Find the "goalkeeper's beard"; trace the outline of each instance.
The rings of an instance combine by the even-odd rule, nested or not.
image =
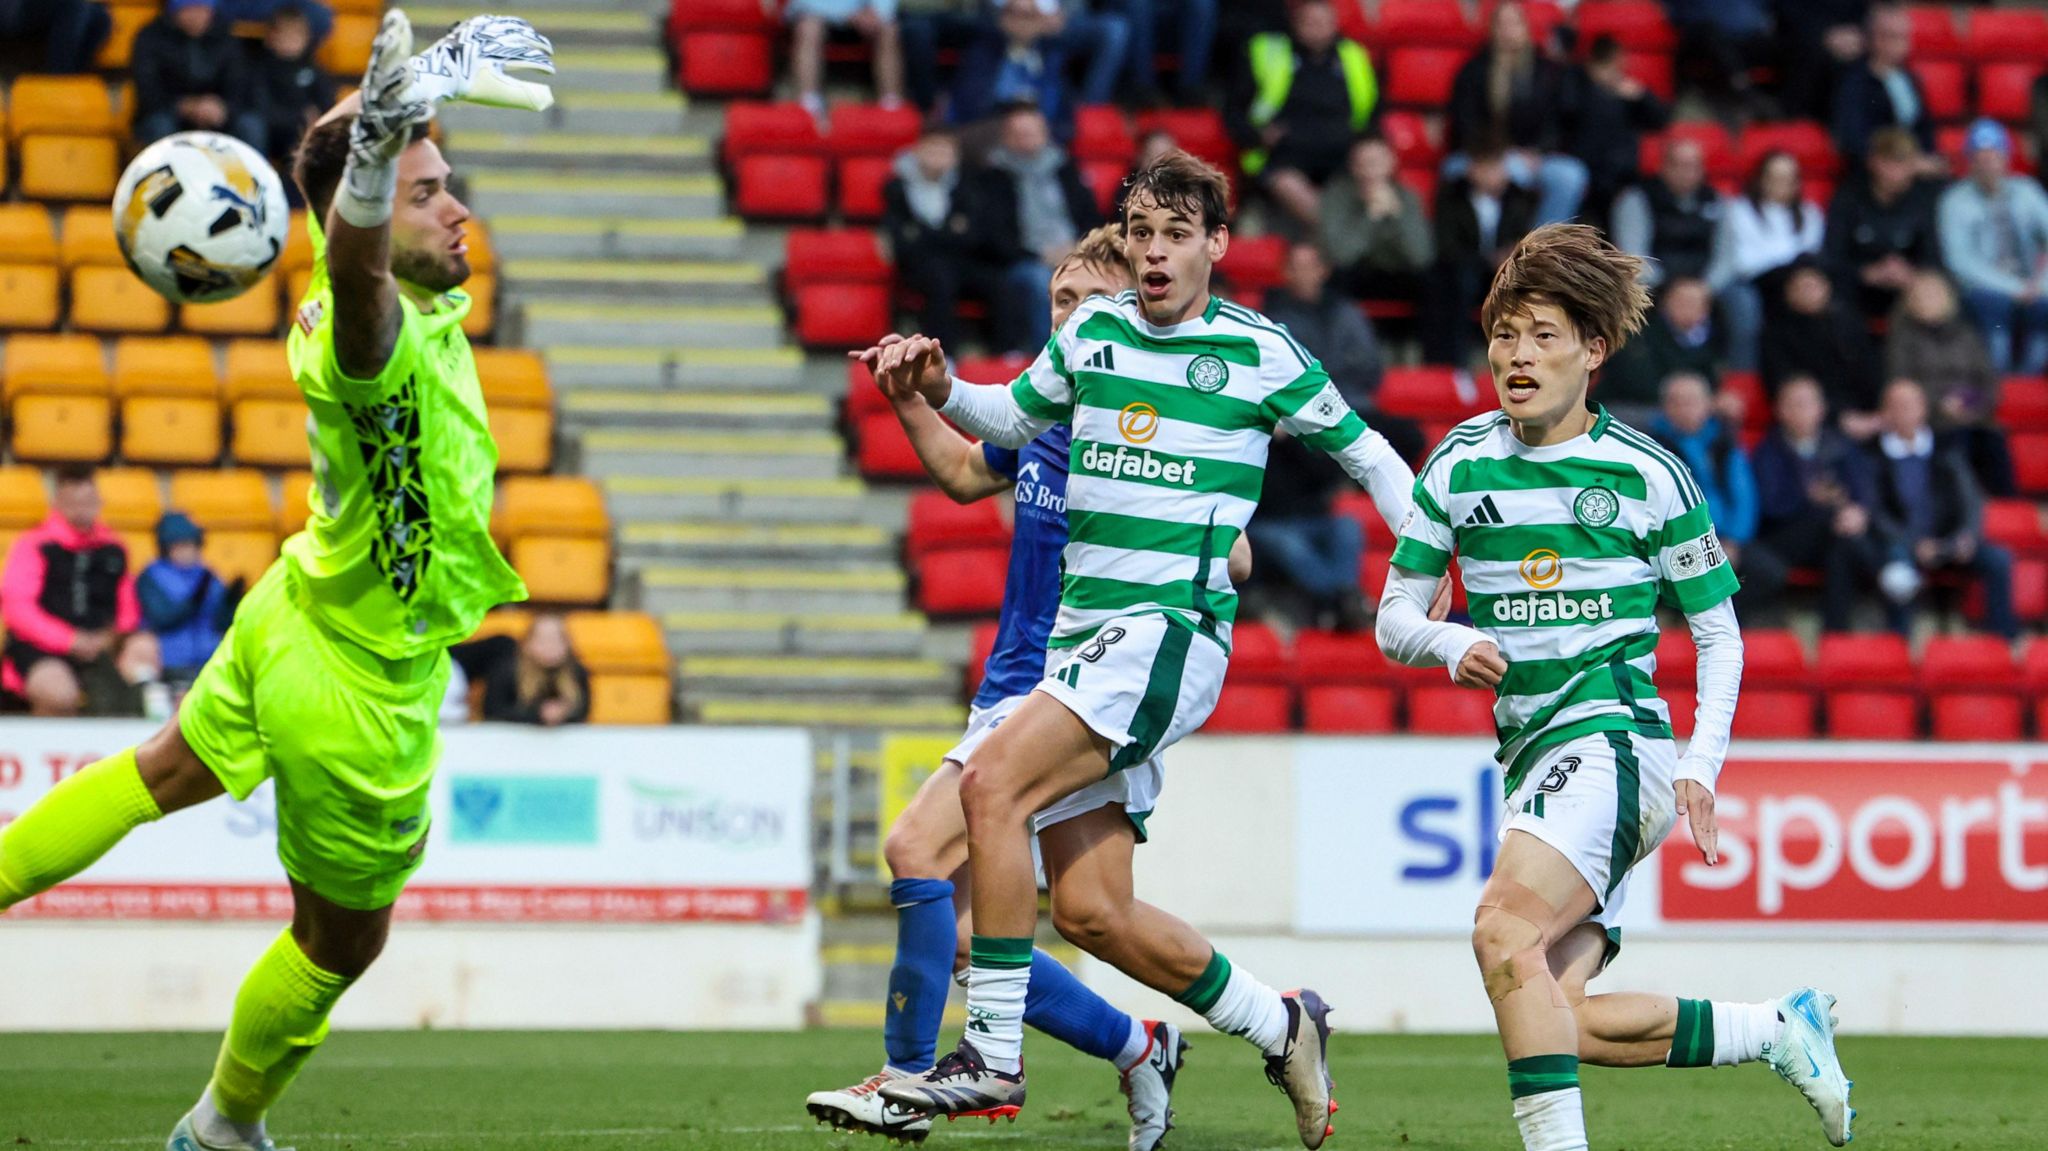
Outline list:
[[[394,250],[391,259],[391,274],[399,280],[437,294],[460,286],[470,278],[471,270],[467,257],[450,253],[431,253],[414,250]]]

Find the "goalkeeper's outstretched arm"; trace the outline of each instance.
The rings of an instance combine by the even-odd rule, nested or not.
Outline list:
[[[335,354],[340,370],[351,378],[366,380],[380,375],[396,343],[402,318],[397,281],[391,271],[390,221],[396,190],[399,156],[408,144],[413,124],[423,122],[431,109],[412,92],[410,63],[412,36],[409,22],[400,10],[388,11],[373,45],[361,90],[323,117],[324,122],[353,114],[349,156],[327,217],[327,264],[334,290]]]

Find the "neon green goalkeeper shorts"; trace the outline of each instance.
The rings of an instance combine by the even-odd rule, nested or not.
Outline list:
[[[445,650],[392,662],[338,636],[316,623],[302,607],[304,592],[285,563],[272,565],[240,605],[228,632],[183,702],[178,717],[184,738],[235,798],[244,799],[267,777],[275,781],[279,857],[288,875],[327,900],[350,909],[371,910],[390,905],[421,861],[428,830],[428,790],[439,750],[438,713],[449,682],[450,660]]]

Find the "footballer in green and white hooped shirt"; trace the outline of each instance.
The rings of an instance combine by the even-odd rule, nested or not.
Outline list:
[[[890,1101],[934,1113],[988,1113],[1022,1102],[1022,1015],[1036,901],[1029,832],[1031,813],[1165,749],[1207,719],[1224,681],[1237,599],[1225,562],[1257,506],[1270,440],[1278,429],[1328,453],[1368,490],[1391,526],[1407,516],[1413,474],[1384,440],[1361,423],[1314,359],[1276,323],[1210,295],[1210,272],[1229,244],[1227,180],[1203,162],[1174,150],[1131,177],[1126,198],[1125,247],[1138,290],[1089,300],[1074,311],[1031,367],[1011,386],[976,386],[949,379],[937,344],[921,336],[870,351],[878,382],[892,395],[914,390],[966,431],[998,444],[1022,444],[1058,421],[1073,428],[1061,605],[1049,642],[1047,677],[966,763],[961,781],[973,888],[967,1038],[920,1079],[898,1080],[879,1089]],[[1318,1148],[1331,1127],[1324,1002],[1310,990],[1283,996],[1219,955],[1193,927],[1129,897],[1132,833],[1120,809],[1110,807],[1039,833],[1057,926],[1128,975],[1187,1004],[1222,1031],[1246,1037],[1263,1051],[1269,1075],[1291,1099],[1303,1144]]]
[[[1640,327],[1648,299],[1636,281],[1642,265],[1586,226],[1550,225],[1529,234],[1501,266],[1482,310],[1499,410],[1458,425],[1424,463],[1378,616],[1377,637],[1386,655],[1413,666],[1447,666],[1457,685],[1493,690],[1506,804],[1501,847],[1475,916],[1473,946],[1502,1037],[1516,1116],[1527,1151],[1582,1151],[1587,1145],[1578,1081],[1579,1061],[1608,1066],[1710,1066],[1765,1059],[1813,1104],[1833,1145],[1847,1143],[1853,1110],[1834,1046],[1833,997],[1807,987],[1758,1005],[1584,990],[1620,947],[1615,920],[1630,869],[1653,853],[1682,813],[1708,865],[1717,861],[1713,790],[1726,750],[1741,672],[1741,640],[1729,598],[1738,587],[1695,482],[1682,461],[1588,401],[1591,375]],[[1654,682],[1658,605],[1684,612],[1699,651],[1696,731],[1682,760]],[[1455,554],[1468,595],[1474,627],[1429,622],[1423,609]]]

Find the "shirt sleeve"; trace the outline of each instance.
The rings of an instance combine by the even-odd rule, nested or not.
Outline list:
[[[1649,562],[1657,574],[1661,599],[1689,615],[1697,614],[1733,596],[1740,584],[1719,540],[1700,489],[1684,463],[1673,458],[1669,464],[1675,470],[1663,478],[1661,517],[1646,539]]]
[[[1426,464],[1413,489],[1413,506],[1398,530],[1398,541],[1390,563],[1395,567],[1431,576],[1442,576],[1447,570],[1456,545],[1453,529],[1444,506],[1447,493],[1448,466],[1439,458]]]
[[[993,472],[1014,481],[1018,478],[1020,450],[985,442],[979,446],[985,462]]]
[[[1266,400],[1277,428],[1331,457],[1368,492],[1389,528],[1397,531],[1408,514],[1412,476],[1405,463],[1380,434],[1371,430],[1350,406],[1318,362]]]
[[[317,347],[312,368],[334,399],[353,404],[379,400],[401,392],[412,379],[422,352],[424,322],[414,303],[400,293],[401,323],[390,354],[381,370],[374,377],[359,379],[348,376],[340,366],[336,350],[334,320],[331,315],[325,318],[316,330]],[[300,380],[303,390],[306,381]]]
[[[1685,755],[1676,772],[1676,778],[1694,780],[1713,792],[1727,752],[1733,716],[1737,705],[1743,661],[1743,645],[1733,605],[1724,600],[1704,610],[1688,613],[1688,624],[1698,652],[1695,728]]]

